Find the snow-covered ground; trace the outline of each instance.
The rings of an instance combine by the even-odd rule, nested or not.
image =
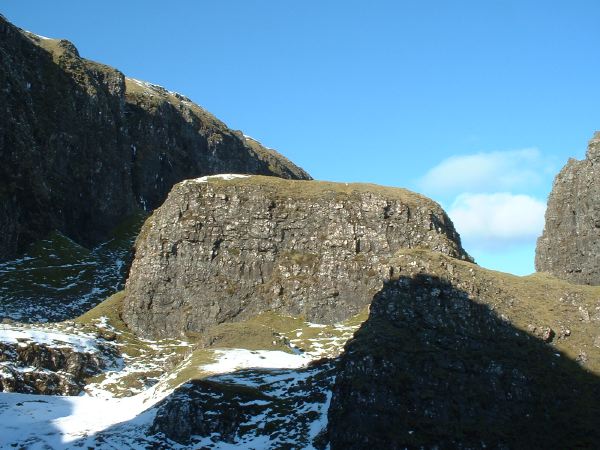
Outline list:
[[[124,398],[106,398],[84,395],[76,397],[46,396],[11,393],[0,393],[0,448],[9,448],[46,449],[87,448],[85,442],[89,441],[88,446],[95,447],[93,435],[123,422],[124,429],[140,429],[152,423],[155,412],[149,408],[164,397],[168,392],[157,394],[151,389],[142,394]],[[121,442],[125,446],[119,448],[134,448],[133,438],[130,443]],[[110,444],[104,448],[116,448]]]
[[[0,393],[0,448],[55,449],[86,448],[144,448],[157,441],[147,433],[156,415],[156,404],[171,393],[173,389],[164,389],[164,383],[160,383],[132,397],[117,398],[97,390],[91,395],[87,394],[76,397],[48,396],[8,393]],[[307,361],[300,356],[268,351],[252,352],[240,349],[218,350],[218,361],[203,368],[212,371],[221,370],[228,372],[242,368],[269,366],[269,370],[239,372],[215,376],[211,379],[232,385],[236,384],[254,387],[277,399],[284,398],[308,378],[313,377],[319,369],[305,370],[277,370],[277,365],[302,367]],[[270,402],[263,402],[264,411],[250,420],[256,425],[257,434],[250,432],[240,436],[235,444],[218,441],[215,436],[200,438],[189,447],[169,441],[169,448],[250,448],[261,449],[274,448],[275,443],[289,441],[281,436],[274,441],[270,435],[259,431],[264,429],[274,407]],[[312,449],[312,439],[326,426],[327,410],[331,396],[328,390],[321,398],[313,401],[303,401],[295,416],[309,416],[314,419],[302,427],[307,443],[305,448]],[[288,425],[296,425],[297,417],[288,417]],[[288,430],[287,435],[291,439],[300,439]],[[325,391],[331,381],[327,381],[319,391]]]
[[[99,352],[96,342],[96,338],[90,335],[78,334],[78,335],[34,327],[20,327],[4,324],[0,324],[0,342],[8,344],[25,345],[30,342],[56,347],[69,347],[78,352],[97,353]]]
[[[298,369],[306,366],[313,359],[304,355],[292,354],[281,351],[234,349],[222,349],[214,351],[218,361],[214,363],[201,366],[204,371],[208,373],[219,374],[228,373],[243,369],[253,368],[257,369],[270,368],[287,368]]]
[[[0,448],[55,449],[95,448],[100,449],[148,448],[208,448],[221,449],[240,448],[269,449],[294,444],[299,448],[313,449],[313,439],[326,427],[328,410],[334,378],[332,362],[312,366],[311,362],[324,356],[334,356],[358,326],[325,326],[305,323],[305,328],[291,331],[290,346],[293,352],[220,348],[206,351],[212,356],[195,368],[198,377],[227,386],[239,386],[260,392],[260,397],[243,405],[256,411],[241,427],[234,443],[224,442],[216,435],[193,438],[192,444],[185,446],[167,439],[150,435],[149,430],[156,416],[160,401],[169,397],[177,387],[172,384],[177,371],[165,373],[151,386],[134,395],[118,398],[108,386],[145,369],[154,370],[164,364],[159,358],[155,364],[126,357],[122,366],[110,368],[104,380],[87,386],[84,394],[76,397],[0,393]],[[46,329],[42,326],[23,328],[4,326],[0,331],[0,341],[17,342],[32,340],[58,345],[69,345],[83,351],[94,350],[95,346],[92,336],[57,331],[55,327]],[[173,346],[187,346],[186,342],[171,343],[169,349],[156,342],[145,342],[156,354],[165,356]],[[190,354],[187,361],[179,365],[177,370],[189,369],[194,356]],[[96,324],[99,329],[111,329],[104,317]],[[311,338],[302,340],[303,333],[309,333]]]

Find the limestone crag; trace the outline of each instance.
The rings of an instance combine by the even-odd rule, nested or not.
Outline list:
[[[396,273],[373,298],[369,317],[347,345],[339,366],[329,413],[328,437],[332,450],[375,448],[397,449],[412,448],[597,448],[600,439],[597,418],[600,413],[600,349],[594,345],[599,318],[582,322],[579,310],[598,310],[598,288],[578,287],[540,275],[522,278],[485,270],[473,265],[424,251],[405,251],[389,262]],[[555,330],[554,340],[535,334],[538,328]]]
[[[544,231],[537,243],[535,264],[538,271],[551,273],[557,277],[577,283],[599,285],[600,281],[600,212],[600,132],[597,132],[589,144],[585,160],[579,161],[571,159],[556,177],[549,197]]]
[[[127,78],[116,69],[82,58],[73,44],[68,41],[41,37],[15,27],[0,15],[0,155],[2,162],[0,169],[0,260],[13,256],[54,229],[86,247],[104,241],[113,227],[129,215],[144,210],[149,211],[160,205],[173,185],[181,180],[207,174],[235,171],[304,179],[310,178],[305,172],[277,153],[233,130],[185,97],[155,85]]]
[[[135,245],[135,256],[126,285],[126,298],[123,315],[127,324],[141,336],[172,337],[191,332],[201,332],[218,323],[243,319],[267,310],[322,323],[331,323],[351,317],[369,304],[374,293],[380,289],[384,278],[390,275],[386,260],[399,249],[420,247],[443,253],[456,258],[469,259],[449,218],[435,202],[406,190],[362,184],[292,181],[271,177],[253,176],[244,178],[222,177],[185,181],[175,186],[164,203],[145,223]]]

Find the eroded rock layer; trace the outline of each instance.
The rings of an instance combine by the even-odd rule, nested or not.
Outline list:
[[[361,184],[291,181],[270,177],[252,176],[247,178],[190,180],[176,185],[165,202],[145,223],[136,243],[136,253],[126,286],[125,322],[140,335],[158,337],[178,336],[183,333],[200,332],[215,324],[244,318],[263,311],[270,310],[322,323],[330,323],[351,317],[367,305],[390,270],[385,260],[400,248],[422,247],[458,258],[469,259],[451,222],[439,205],[426,198],[406,190]]]
[[[556,276],[576,283],[600,285],[600,132],[597,132],[589,144],[586,158],[580,162],[571,158],[555,179],[552,191],[549,197],[544,231],[537,243],[535,264],[538,271],[551,273]]]

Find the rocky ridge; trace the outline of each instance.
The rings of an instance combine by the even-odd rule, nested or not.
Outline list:
[[[207,324],[203,331],[187,331],[185,341],[143,339],[124,323],[131,300],[129,286],[76,321],[81,326],[114,334],[115,343],[123,353],[125,369],[101,374],[103,378],[85,389],[102,397],[73,397],[92,419],[57,433],[44,424],[42,433],[12,430],[7,445],[37,442],[53,446],[52,435],[72,443],[67,448],[94,447],[211,448],[235,445],[250,448],[392,448],[445,448],[596,447],[600,440],[596,425],[599,401],[600,322],[600,287],[573,285],[546,274],[518,277],[482,269],[468,260],[450,223],[436,203],[407,191],[369,185],[290,181],[269,177],[227,175],[188,181],[176,186],[167,202],[146,221],[136,245],[137,270],[151,287],[157,273],[186,282],[171,288],[190,297],[190,308],[202,309],[191,302],[203,288],[220,296],[229,283],[246,294],[246,309],[220,323]],[[277,304],[277,296],[255,299],[272,270],[239,271],[239,262],[259,261],[264,267],[291,266],[288,289],[298,286],[304,296],[311,295],[311,283],[333,283],[331,275],[319,265],[332,263],[333,257],[317,264],[304,254],[334,255],[341,284],[353,283],[354,278],[369,280],[360,314],[344,324],[323,325],[318,321],[336,321],[335,314],[315,315],[313,324],[289,316],[300,296]],[[20,418],[30,411],[21,409],[22,397],[0,398],[0,435],[11,430],[8,409]],[[62,415],[60,403],[46,397],[44,409]],[[190,322],[178,317],[177,299],[168,315],[176,315],[172,327]],[[105,420],[107,407],[120,411],[114,421]],[[226,274],[214,285],[213,271]],[[192,294],[177,290],[192,284]],[[342,354],[340,346],[355,333]],[[108,388],[120,398],[106,397]],[[319,240],[319,231],[327,233],[328,239]]]
[[[554,180],[552,191],[549,196],[544,233],[537,241],[535,264],[537,271],[550,273],[560,278],[577,283],[600,285],[600,245],[600,182],[600,132],[596,132],[589,144],[585,160],[579,161],[571,158]]]
[[[145,223],[135,245],[135,256],[126,285],[126,297],[123,316],[128,326],[141,335],[156,338],[203,332],[219,323],[242,320],[268,310],[321,323],[332,323],[346,319],[360,312],[369,302],[390,270],[386,261],[399,248],[422,247],[462,259],[469,259],[451,222],[439,205],[424,197],[405,190],[362,184],[292,181],[269,177],[224,176],[185,181],[175,186],[164,203]]]
[[[233,130],[187,98],[156,85],[128,78],[114,68],[81,58],[75,46],[67,40],[44,38],[17,28],[0,15],[0,110],[0,153],[3,163],[0,167],[0,229],[4,230],[0,244],[0,260],[12,257],[55,229],[83,246],[91,247],[105,240],[111,229],[131,214],[151,210],[160,205],[173,185],[181,180],[208,174],[234,171],[303,179],[310,178],[308,174],[274,151]]]

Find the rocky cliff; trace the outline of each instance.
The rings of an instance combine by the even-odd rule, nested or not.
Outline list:
[[[126,286],[125,320],[132,329],[144,336],[171,337],[193,332],[201,332],[214,325],[228,321],[238,321],[267,310],[299,317],[321,323],[331,323],[351,317],[367,305],[390,270],[385,260],[399,249],[419,247],[436,251],[458,258],[469,259],[460,245],[460,239],[451,222],[439,205],[424,197],[406,190],[361,184],[291,181],[271,177],[254,176],[250,177],[214,177],[185,181],[175,186],[164,203],[146,222],[137,240],[134,260]]]
[[[185,97],[155,85],[127,78],[118,70],[80,57],[76,48],[66,40],[48,39],[20,30],[0,16],[0,214],[0,260],[14,255],[28,244],[55,230],[88,247],[104,240],[112,228],[127,216],[141,210],[149,211],[161,204],[174,183],[206,174],[228,172],[253,173],[303,179],[309,178],[308,174],[277,153],[236,131],[230,130],[220,121]]]
[[[388,263],[396,273],[373,298],[368,319],[347,345],[339,366],[329,412],[329,438],[332,450],[375,448],[397,449],[412,448],[597,448],[600,440],[597,418],[600,413],[600,338],[597,327],[600,322],[598,288],[576,287],[543,275],[521,278],[482,269],[477,266],[426,251],[404,251]]]
[[[548,202],[545,227],[543,234],[538,240],[535,260],[536,270],[551,273],[561,278],[577,283],[600,285],[600,279],[600,207],[600,132],[597,132],[589,144],[585,160],[581,161],[571,159],[556,177]]]

